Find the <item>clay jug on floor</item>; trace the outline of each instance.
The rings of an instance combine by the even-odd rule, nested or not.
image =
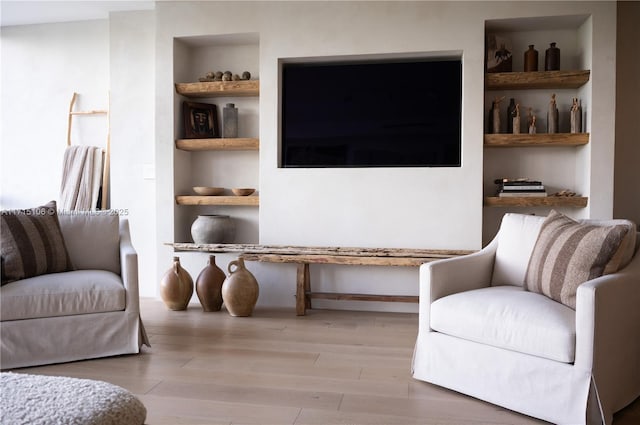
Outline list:
[[[215,255],[210,255],[207,266],[199,273],[195,285],[198,298],[205,312],[218,311],[220,310],[223,302],[222,295],[222,286],[226,276],[224,272],[215,264]]]
[[[259,285],[253,274],[246,269],[243,258],[239,258],[229,263],[228,268],[229,275],[225,280],[222,287],[222,296],[226,308],[231,316],[250,316],[252,313],[258,299],[259,293]]]
[[[167,307],[172,310],[185,310],[192,296],[194,287],[192,278],[186,270],[181,267],[179,257],[173,257],[173,265],[164,275],[160,283],[160,294],[162,299]]]

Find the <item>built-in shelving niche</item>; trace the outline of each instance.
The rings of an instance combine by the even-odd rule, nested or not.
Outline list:
[[[236,223],[235,243],[258,243],[259,235],[258,215],[259,193],[259,35],[255,33],[189,36],[174,38],[174,141],[174,242],[191,242],[190,227],[199,214],[223,214],[231,216]],[[222,108],[228,103],[234,103],[239,112],[239,137],[235,139],[185,139],[182,111],[182,101],[216,104],[217,108],[218,130],[222,130]],[[241,75],[245,70],[251,73],[251,81],[211,82],[198,82],[207,72],[228,71]],[[227,188],[226,196],[214,197],[195,196],[192,186],[210,186]],[[235,187],[251,187],[257,189],[257,194],[247,197],[231,196],[230,189]]]
[[[496,233],[501,219],[505,212],[545,215],[553,208],[575,216],[589,204],[588,181],[590,170],[590,97],[591,19],[585,15],[489,20],[485,22],[485,34],[494,33],[510,41],[512,56],[512,73],[485,74],[485,101],[483,114],[486,129],[492,100],[505,96],[501,106],[502,134],[484,134],[483,187],[483,244],[487,244]],[[511,199],[497,198],[494,179],[505,178],[529,178],[543,181],[550,193],[567,188],[580,195],[573,198],[523,199]],[[506,109],[511,97],[520,105],[523,124],[522,133],[527,132],[524,123],[530,106],[538,122],[538,132],[534,135],[525,134],[515,135],[506,134]],[[569,110],[573,96],[580,98],[583,110],[583,134],[569,134]],[[546,135],[546,112],[552,93],[556,94],[560,118],[559,134]],[[551,42],[555,42],[561,51],[561,62],[560,71],[544,71],[545,51]],[[523,72],[524,53],[531,43],[539,53],[539,72]]]

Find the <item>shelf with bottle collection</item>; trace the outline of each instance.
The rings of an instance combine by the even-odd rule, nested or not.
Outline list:
[[[574,96],[569,114],[571,121],[570,132],[559,133],[555,94],[552,93],[547,120],[547,133],[537,133],[536,120],[530,109],[524,125],[526,132],[521,132],[519,105],[514,105],[513,97],[506,111],[507,124],[507,133],[500,132],[499,113],[499,102],[504,98],[497,98],[493,101],[492,108],[489,112],[488,131],[483,138],[484,146],[488,148],[547,147],[575,147],[589,144],[589,133],[582,132],[582,113],[579,101]],[[589,81],[590,70],[565,71],[557,70],[539,71],[487,73],[485,77],[485,88],[487,92],[493,91],[575,89],[580,88]],[[585,208],[588,203],[588,197],[578,196],[572,192],[570,196],[548,196],[543,196],[501,196],[488,196],[484,198],[484,205],[490,207],[564,207]]]
[[[239,80],[237,81],[204,81],[189,83],[176,83],[175,88],[177,93],[188,98],[247,97],[259,97],[259,80]],[[259,139],[243,137],[221,137],[219,138],[182,138],[175,141],[175,149],[191,152],[214,151],[259,151]],[[176,195],[176,205],[240,206],[259,206],[259,196],[255,195],[249,196],[195,195]]]

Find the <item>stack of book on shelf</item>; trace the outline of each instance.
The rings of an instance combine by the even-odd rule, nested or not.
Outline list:
[[[547,193],[544,185],[539,181],[524,179],[508,179],[498,179],[494,181],[498,186],[498,197],[546,197]]]

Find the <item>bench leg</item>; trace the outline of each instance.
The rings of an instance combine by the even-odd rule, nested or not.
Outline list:
[[[311,300],[308,294],[310,291],[310,282],[309,263],[300,263],[297,268],[296,297],[296,312],[299,317],[305,315],[307,308],[311,309]]]

